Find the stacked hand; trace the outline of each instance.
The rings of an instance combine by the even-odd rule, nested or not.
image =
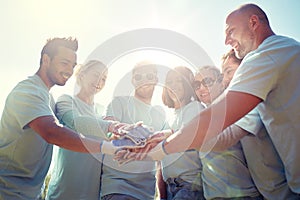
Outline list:
[[[145,159],[156,160],[161,160],[166,154],[164,151],[163,147],[163,143],[162,141],[164,140],[174,132],[171,130],[163,130],[165,131],[161,131],[153,133],[148,137],[147,137],[144,145],[138,146],[139,145],[133,146],[125,146],[121,149],[116,152],[115,155],[114,159],[120,164],[124,164],[129,162],[133,160],[141,160]]]
[[[149,127],[146,126],[139,122],[135,124],[127,124],[114,121],[109,127],[109,131],[113,134],[112,141],[103,141],[101,145],[101,152],[105,154],[115,155],[114,158],[120,165],[135,160],[141,160],[145,159],[154,160],[161,160],[165,155],[162,142],[164,140],[174,132],[171,130],[166,130],[155,132]]]

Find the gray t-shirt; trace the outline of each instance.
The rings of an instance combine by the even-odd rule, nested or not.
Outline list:
[[[102,161],[102,154],[90,154],[75,152],[62,148],[58,148],[56,155],[55,153],[54,167],[51,173],[51,177],[48,188],[47,199],[75,199],[98,200],[100,197],[100,181]],[[99,108],[98,104],[91,105],[87,104],[77,97],[72,97],[68,95],[62,95],[57,99],[56,108],[56,114],[61,123],[70,128],[76,131],[80,130],[79,132],[84,135],[100,140],[104,140],[108,127],[108,122],[103,120],[98,108]],[[81,121],[85,121],[85,124],[89,124],[89,130],[95,127],[93,132],[85,131]],[[91,125],[92,121],[96,124]]]
[[[192,184],[196,187],[202,187],[202,182],[200,178],[202,167],[201,162],[199,156],[199,152],[195,150],[189,150],[184,152],[176,153],[166,155],[162,161],[162,170],[163,178],[166,182],[170,178],[180,178],[185,181]],[[171,128],[175,131],[185,124],[189,123],[195,116],[200,113],[200,111],[204,109],[203,105],[198,101],[193,101],[188,104],[180,108],[175,110],[175,116],[171,123]],[[196,134],[190,133],[191,138]]]
[[[114,193],[125,194],[132,196],[138,199],[146,199],[153,200],[155,193],[155,181],[156,183],[155,174],[155,161],[135,161],[119,166],[117,162],[113,160],[113,156],[108,155],[104,155],[102,182],[101,192],[103,196]],[[142,120],[145,125],[152,127],[156,131],[165,129],[166,123],[164,111],[160,107],[156,107],[146,104],[132,96],[120,96],[114,98],[108,107],[106,115],[116,117],[119,121],[132,124]]]
[[[299,65],[300,61],[300,46],[299,42],[289,38],[281,36],[273,35],[264,40],[262,44],[255,50],[247,54],[235,74],[229,86],[228,90],[247,93],[258,97],[264,100],[256,108],[269,135],[285,167],[285,173],[288,184],[295,193],[300,193],[300,153],[299,155],[300,147],[300,105],[300,69]]]
[[[39,76],[35,75],[17,84],[17,85],[8,96],[6,101],[6,105],[3,111],[0,127],[0,199],[29,199],[31,200],[36,198],[41,191],[42,185],[50,165],[52,154],[52,145],[47,143],[40,135],[28,127],[28,123],[37,118],[43,116],[54,116],[54,102],[53,97],[49,94],[49,90]]]

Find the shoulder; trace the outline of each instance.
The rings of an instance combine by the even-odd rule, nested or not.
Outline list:
[[[152,107],[152,112],[154,112],[159,115],[165,116],[165,111],[163,107],[159,105],[155,105],[153,106]]]
[[[111,103],[114,104],[119,104],[123,105],[128,104],[128,102],[132,101],[132,98],[129,96],[116,96],[112,99]]]
[[[70,102],[74,100],[72,96],[65,94],[62,95],[57,98],[57,103],[64,101],[65,103],[65,101]]]
[[[16,101],[27,101],[25,100],[34,101],[49,101],[50,99],[50,95],[49,90],[45,87],[44,83],[43,83],[33,76],[32,76],[18,83],[13,89],[8,96],[8,100]]]
[[[184,110],[195,110],[196,113],[198,111],[199,112],[204,109],[204,106],[198,101],[193,101],[191,102],[184,107]]]

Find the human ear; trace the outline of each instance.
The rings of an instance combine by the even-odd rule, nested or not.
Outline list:
[[[45,65],[49,65],[50,64],[50,60],[51,60],[49,56],[47,54],[43,54],[42,59],[42,64]]]
[[[249,20],[249,26],[252,30],[256,30],[260,23],[259,17],[256,15],[252,15]]]

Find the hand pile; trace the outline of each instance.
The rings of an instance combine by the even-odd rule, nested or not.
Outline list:
[[[118,132],[118,139],[110,141],[113,145],[113,146],[117,147],[117,151],[115,153],[114,159],[121,165],[129,162],[135,160],[141,160],[146,158],[148,152],[155,147],[159,143],[165,139],[174,132],[171,130],[167,130],[155,132],[150,128],[146,126],[139,122],[123,129]],[[155,160],[153,156],[148,156],[151,160]]]

